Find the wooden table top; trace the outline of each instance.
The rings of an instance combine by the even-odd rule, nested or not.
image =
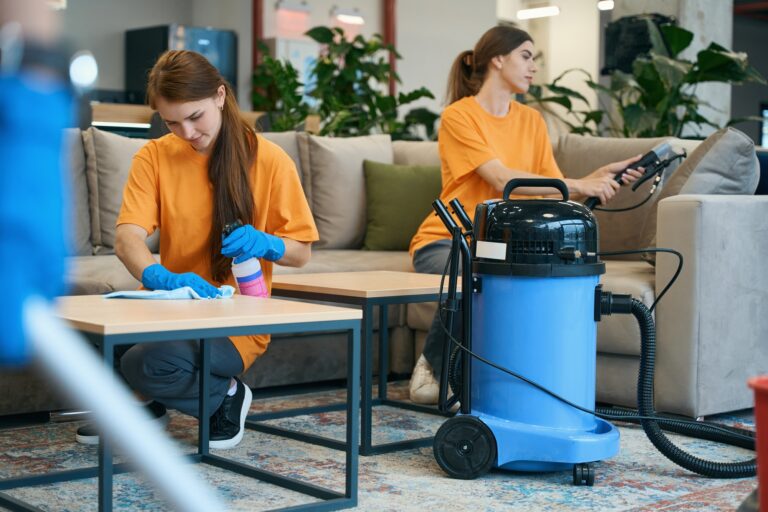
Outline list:
[[[228,299],[204,300],[166,300],[106,299],[103,295],[62,296],[56,300],[57,315],[67,321],[75,328],[81,331],[104,335],[125,334],[213,328],[276,325],[309,322],[349,320],[359,320],[363,317],[360,309],[340,307],[270,298],[260,298],[238,295]]]
[[[273,292],[290,291],[331,294],[336,296],[370,298],[409,296],[428,294],[435,294],[439,292],[441,276],[436,274],[424,274],[409,272],[387,271],[361,271],[355,272],[273,275],[272,286]],[[448,281],[447,276],[445,282],[444,293],[447,293]]]

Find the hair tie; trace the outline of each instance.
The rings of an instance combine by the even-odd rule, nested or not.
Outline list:
[[[469,50],[465,55],[463,59],[463,62],[466,66],[473,67],[474,56],[474,52],[473,50]]]

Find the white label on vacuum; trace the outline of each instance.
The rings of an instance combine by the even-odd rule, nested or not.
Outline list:
[[[476,256],[480,258],[502,260],[502,261],[506,259],[506,251],[507,245],[505,243],[482,241],[477,241],[476,246]]]

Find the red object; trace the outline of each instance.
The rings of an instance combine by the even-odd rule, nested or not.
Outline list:
[[[757,442],[758,480],[760,510],[768,510],[768,375],[749,379],[748,384],[755,391],[755,418],[757,433]]]
[[[382,2],[383,10],[383,41],[387,44],[396,45],[396,0],[385,0]],[[389,59],[390,66],[393,73],[389,82],[389,94],[394,97],[396,93],[396,81],[394,76],[396,72],[396,57],[394,52],[390,52]]]

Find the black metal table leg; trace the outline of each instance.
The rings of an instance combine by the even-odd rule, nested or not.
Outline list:
[[[208,412],[210,399],[209,393],[210,379],[210,344],[204,339],[200,339],[200,374],[199,391],[200,395],[199,404],[198,446],[198,454],[204,456],[209,454],[209,445],[210,425]]]
[[[99,432],[99,438],[98,453],[99,461],[98,476],[98,506],[100,512],[111,512],[112,508],[113,466],[111,443],[106,440],[103,432]],[[105,339],[101,346],[103,359],[107,368],[113,368],[115,346]]]
[[[379,367],[378,398],[384,401],[387,397],[387,378],[389,370],[389,356],[388,315],[388,305],[382,303],[379,307]]]
[[[362,357],[362,387],[361,438],[360,454],[365,455],[372,455],[372,377],[373,363],[372,359],[373,347],[373,306],[366,303],[363,307],[363,337],[362,344],[363,348]]]
[[[347,358],[352,363],[347,365],[347,420],[346,443],[346,463],[347,471],[345,477],[345,496],[353,502],[353,506],[357,506],[358,486],[359,441],[359,418],[360,388],[358,384],[360,380],[360,337],[358,331],[353,331],[348,334]]]

